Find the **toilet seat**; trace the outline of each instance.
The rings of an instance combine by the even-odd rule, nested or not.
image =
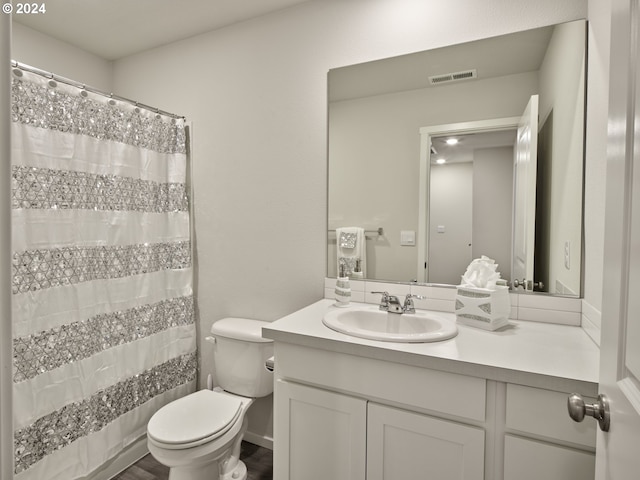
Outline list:
[[[194,447],[211,441],[221,436],[231,429],[242,413],[243,405],[242,398],[205,389],[188,395],[172,402],[159,409],[151,418],[147,427],[147,433],[150,441],[161,448],[170,449],[184,449]]]

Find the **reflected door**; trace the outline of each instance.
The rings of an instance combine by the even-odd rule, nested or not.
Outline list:
[[[533,95],[530,100],[520,120],[518,127],[514,163],[514,200],[512,278],[530,284],[532,290],[532,282],[525,282],[533,279],[535,230],[536,183],[538,120],[538,95]]]

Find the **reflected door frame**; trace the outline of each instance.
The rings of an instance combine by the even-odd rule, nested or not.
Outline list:
[[[429,224],[429,213],[428,202],[430,194],[431,150],[432,138],[449,135],[459,135],[475,133],[482,133],[516,129],[520,121],[520,117],[506,117],[502,118],[422,127],[419,129],[420,137],[419,193],[418,226],[418,243],[419,241],[417,268],[417,282],[424,283],[428,281]]]

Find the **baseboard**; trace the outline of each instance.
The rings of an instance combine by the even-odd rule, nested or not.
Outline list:
[[[109,480],[135,463],[149,453],[147,446],[147,442],[146,435],[143,436],[130,445],[124,450],[97,470],[85,478],[87,480]]]
[[[273,438],[269,437],[261,436],[251,432],[246,431],[244,435],[243,440],[248,442],[268,449],[273,451]]]

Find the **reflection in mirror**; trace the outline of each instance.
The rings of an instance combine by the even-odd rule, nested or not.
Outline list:
[[[428,269],[424,269],[426,278],[419,279],[428,283],[459,284],[461,274],[473,259],[485,255],[495,260],[501,267],[502,277],[511,277],[503,268],[510,264],[511,215],[514,149],[516,138],[516,129],[433,137],[430,159],[428,250]],[[456,140],[455,144],[447,143]]]
[[[583,144],[585,89],[585,21],[578,21],[331,70],[329,74],[328,276],[335,277],[339,260],[350,252],[340,236],[344,227],[358,227],[364,233],[365,278],[379,281],[458,284],[470,260],[485,254],[497,260],[502,277],[525,285],[525,289],[564,295],[581,295]],[[529,159],[520,151],[529,139]],[[459,140],[458,145],[447,145],[445,141],[453,136]],[[537,121],[537,126],[521,123],[525,117]],[[537,114],[528,109],[536,98]],[[435,163],[441,156],[447,160],[443,165]]]

